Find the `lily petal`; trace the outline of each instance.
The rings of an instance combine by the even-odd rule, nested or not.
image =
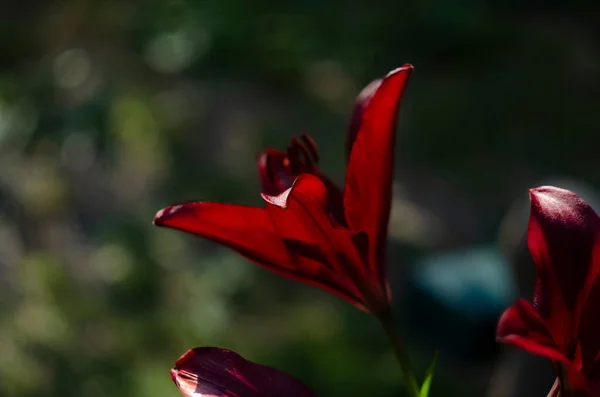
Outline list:
[[[282,269],[289,264],[289,257],[287,252],[272,224],[265,209],[247,206],[207,202],[193,202],[168,207],[161,210],[155,215],[154,225],[176,229],[203,237],[228,247],[254,262],[270,269]]]
[[[589,374],[593,372],[597,374],[600,369],[600,278],[596,278],[594,283],[586,297],[581,314],[581,318],[579,322],[577,339],[579,342],[579,346],[581,358],[582,371]]]
[[[389,73],[383,80],[371,98],[363,114],[359,130],[351,150],[346,176],[344,191],[344,209],[348,225],[352,229],[366,232],[370,238],[372,261],[373,266],[384,264],[385,248],[391,201],[394,154],[395,131],[398,108],[406,82],[413,69],[412,65],[406,65]],[[380,269],[371,269],[378,273]]]
[[[355,247],[347,230],[336,225],[334,219],[330,217],[331,193],[321,178],[310,174],[302,174],[296,180],[293,186],[287,191],[276,197],[265,195],[263,197],[267,203],[267,210],[271,219],[288,250],[297,270],[297,274],[304,282],[318,286],[346,300],[364,310],[364,298],[353,280],[364,280],[360,275],[351,273],[359,270],[361,262]]]
[[[200,347],[188,351],[179,358],[171,371],[171,375],[175,383],[185,397],[279,397],[283,396],[296,397],[313,397],[317,396],[306,385],[287,374],[269,367],[247,361],[238,354],[228,350],[214,347]]]
[[[588,289],[588,275],[592,266],[592,255],[600,226],[600,220],[592,208],[575,194],[567,190],[551,187],[539,187],[530,191],[531,209],[528,234],[528,245],[537,268],[539,283],[534,301],[539,312],[547,321],[554,338],[561,350],[569,354],[574,351],[575,334],[582,303]]]
[[[382,83],[383,79],[376,79],[370,83],[361,91],[357,97],[351,114],[346,143],[346,157],[349,161],[350,154],[361,125],[364,112],[366,109],[372,97]]]
[[[560,382],[560,392],[559,396],[564,397],[600,397],[600,388],[592,382],[572,364],[559,363],[557,366],[559,382]]]
[[[569,360],[563,354],[556,345],[544,321],[535,310],[530,303],[523,299],[519,299],[516,304],[506,310],[501,317],[498,324],[496,332],[496,339],[500,342],[513,345],[534,354],[543,356],[553,361],[557,361],[570,364]]]

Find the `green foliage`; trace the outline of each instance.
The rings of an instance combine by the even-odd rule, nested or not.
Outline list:
[[[420,390],[419,397],[428,397],[431,386],[432,381],[439,354],[439,351],[436,350],[433,358],[431,363],[426,372],[425,376],[425,380],[424,380]]]

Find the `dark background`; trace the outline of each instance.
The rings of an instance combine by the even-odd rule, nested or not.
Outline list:
[[[521,293],[530,299],[532,268],[522,242],[527,220],[527,188],[549,181],[588,182],[573,189],[592,192],[600,184],[598,122],[600,99],[600,8],[593,1],[309,1],[47,1],[5,1],[0,7],[0,396],[154,397],[179,396],[168,374],[172,363],[191,346],[227,346],[249,359],[287,371],[304,380],[322,396],[402,396],[397,365],[375,320],[322,291],[273,276],[214,244],[150,224],[156,211],[173,201],[199,199],[261,205],[254,156],[265,146],[284,148],[293,133],[310,132],[320,146],[322,169],[339,182],[343,181],[345,131],[354,98],[368,82],[407,62],[415,66],[400,114],[396,154],[396,191],[390,231],[389,267],[398,313],[420,379],[437,346],[442,350],[432,396],[483,396],[495,371],[502,349],[494,343],[494,325],[503,308],[511,303],[517,292],[510,262],[523,274]],[[510,382],[500,381],[500,396],[509,395]],[[544,396],[552,384],[552,376],[537,393]]]

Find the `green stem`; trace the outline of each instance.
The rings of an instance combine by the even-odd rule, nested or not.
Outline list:
[[[378,317],[388,337],[393,349],[394,353],[399,364],[408,393],[409,397],[419,397],[419,387],[410,365],[409,357],[405,349],[395,322],[392,315],[391,310],[388,311],[388,312]]]

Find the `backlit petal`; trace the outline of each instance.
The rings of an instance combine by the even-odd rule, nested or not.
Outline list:
[[[559,363],[555,366],[557,367],[560,384],[561,393],[558,395],[561,397],[600,397],[600,387],[589,379],[588,377],[572,364]]]
[[[381,266],[385,261],[385,245],[390,212],[394,158],[395,131],[398,108],[406,82],[413,69],[411,65],[406,65],[389,73],[383,80],[371,98],[363,113],[359,130],[351,150],[344,188],[344,210],[349,227],[354,230],[364,231],[370,236],[371,266]],[[375,268],[371,271],[384,273],[384,269]]]
[[[247,206],[207,202],[193,202],[168,207],[159,211],[156,215],[154,221],[155,225],[176,229],[203,237],[228,247],[251,260],[265,267],[279,269],[289,264],[289,256],[271,222],[265,209]]]
[[[214,347],[202,347],[190,350],[180,357],[171,371],[171,375],[175,383],[185,397],[314,397],[315,395],[306,385],[287,374],[269,367],[247,361],[239,355],[231,351]]]
[[[511,307],[504,312],[499,321],[496,332],[496,337],[499,342],[510,344],[525,350],[533,354],[543,356],[553,361],[558,361],[568,363],[570,362],[559,349],[553,340],[551,335],[544,321],[527,301],[520,299]]]
[[[585,295],[589,289],[589,283],[595,281],[589,278],[592,262],[592,255],[600,224],[600,220],[591,207],[572,192],[554,187],[542,187],[530,190],[531,208],[528,235],[528,245],[537,268],[539,283],[534,300],[539,313],[545,318],[556,342],[562,351],[570,357],[574,354],[576,328]]]
[[[351,236],[346,229],[339,226],[329,214],[330,209],[329,190],[319,177],[304,173],[297,179],[292,188],[278,196],[274,197],[263,195],[267,203],[267,209],[272,221],[294,260],[299,274],[306,282],[323,288],[364,309],[365,297],[356,283],[365,284],[364,264],[352,242]]]
[[[600,289],[600,278],[596,278],[595,282],[586,296],[579,322],[577,338],[579,346],[583,371],[587,373],[594,371],[596,376],[600,375]]]
[[[352,148],[358,133],[362,122],[363,115],[373,95],[382,83],[383,79],[376,79],[370,83],[361,91],[357,97],[351,114],[346,143],[346,158],[349,159]]]

